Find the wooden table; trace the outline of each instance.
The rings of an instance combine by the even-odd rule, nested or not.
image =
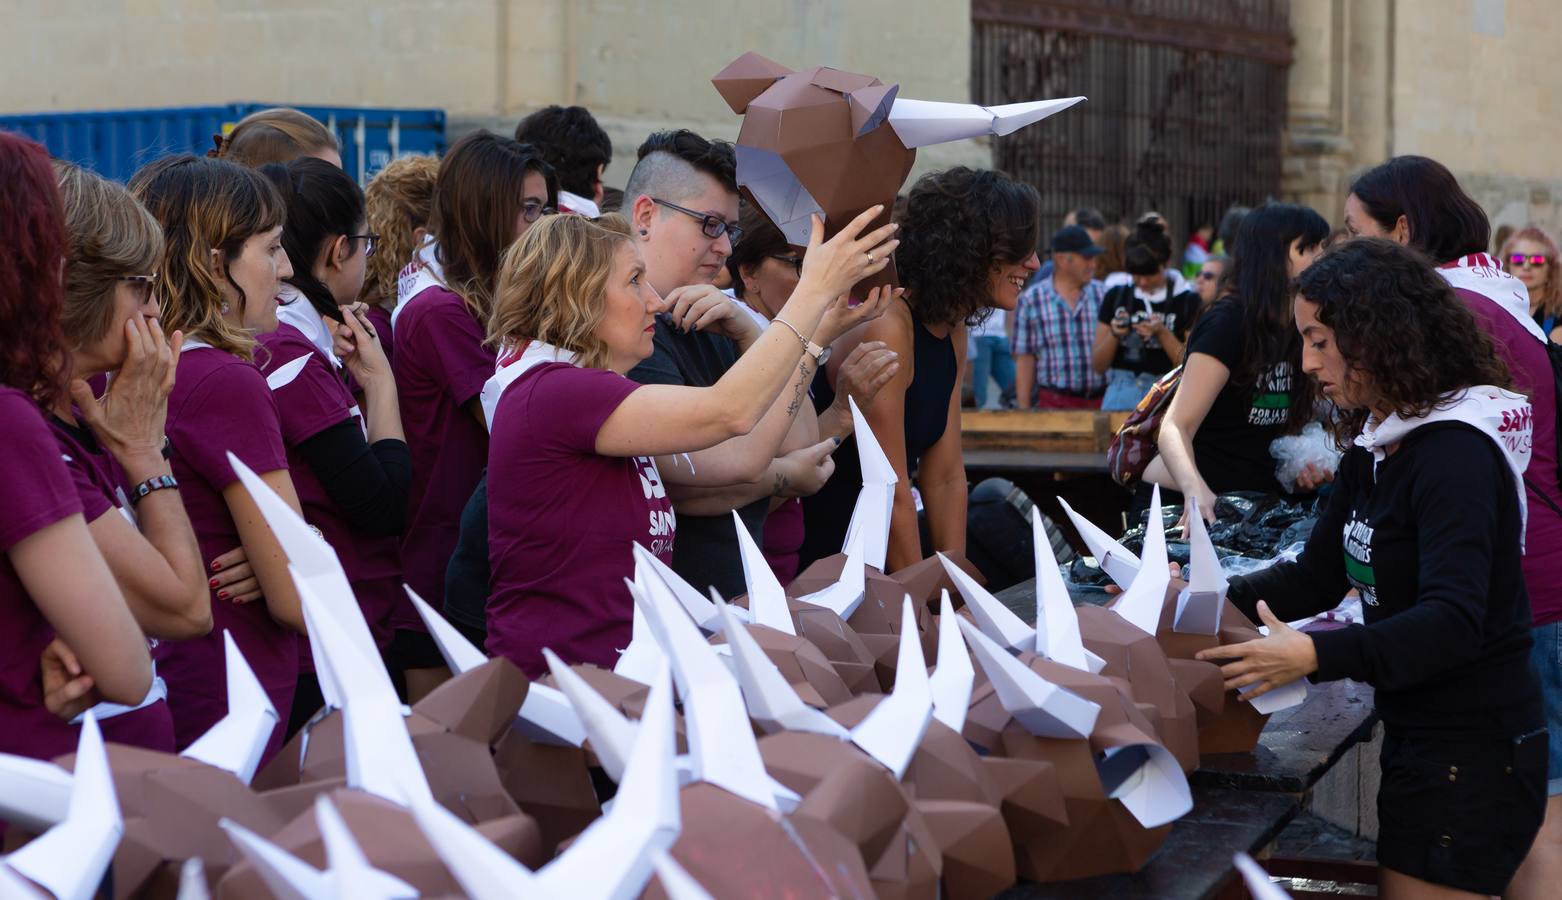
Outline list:
[[[963,411],[962,416],[962,442],[964,459],[968,468],[1015,472],[1104,472],[1106,468],[1105,454],[1111,440],[1126,419],[1128,413],[1106,413],[1088,410],[1036,410],[1032,411]]]
[[[1271,716],[1252,754],[1207,754],[1189,778],[1195,802],[1194,810],[1173,825],[1170,836],[1142,870],[1136,873],[1044,884],[1020,883],[1001,896],[1008,898],[1058,898],[1064,900],[1090,897],[1155,898],[1221,898],[1236,878],[1230,857],[1240,849],[1258,857],[1287,824],[1306,807],[1311,791],[1336,764],[1359,744],[1370,740],[1377,720],[1371,687],[1357,682],[1335,681],[1311,686],[1305,703]],[[995,596],[1025,621],[1035,621],[1035,585],[1034,578],[999,593]],[[1091,595],[1074,602],[1102,602],[1107,595]]]

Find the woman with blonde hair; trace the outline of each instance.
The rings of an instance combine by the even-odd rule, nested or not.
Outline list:
[[[1558,265],[1559,254],[1557,242],[1548,232],[1538,226],[1530,225],[1512,234],[1501,245],[1500,260],[1504,269],[1523,283],[1528,291],[1531,317],[1552,342],[1562,342],[1562,272]]]
[[[68,347],[69,394],[61,393],[44,409],[62,457],[71,475],[91,534],[140,628],[150,639],[175,640],[204,637],[211,629],[212,617],[206,570],[194,532],[177,489],[161,489],[173,472],[163,450],[167,403],[183,336],[177,332],[164,339],[154,292],[164,241],[157,221],[121,186],[70,163],[56,161],[67,239],[64,307],[60,318]],[[174,731],[163,682],[155,677],[152,690],[134,706],[100,704],[95,711],[107,740],[173,753]],[[50,649],[59,664],[45,663],[44,677],[67,671],[75,654],[59,639]],[[113,372],[105,396],[96,399],[86,380]]]
[[[286,163],[302,156],[316,157],[341,168],[340,144],[335,135],[316,119],[298,110],[286,107],[274,107],[252,113],[242,119],[225,135],[214,135],[215,147],[207,155],[252,168],[271,163]]]
[[[170,644],[159,661],[167,685],[178,746],[185,747],[227,713],[223,631],[231,634],[277,710],[290,710],[298,672],[298,634],[305,631],[299,600],[282,549],[228,461],[230,451],[298,511],[300,507],[289,472],[278,410],[267,381],[256,364],[257,335],[277,329],[277,298],[282,280],[293,274],[281,241],[285,207],[275,188],[258,172],[220,160],[181,156],[156,161],[135,174],[130,188],[165,229],[165,250],[160,264],[158,293],[164,327],[185,334],[166,416],[172,468],[203,557],[218,569],[218,557],[240,547],[257,585],[236,595],[216,577],[209,582],[214,627],[206,637]],[[281,728],[273,732],[264,759],[280,748]]]
[[[428,225],[432,215],[434,191],[441,162],[433,156],[414,155],[396,159],[380,170],[364,190],[368,231],[378,236],[377,252],[368,261],[368,269],[359,299],[368,306],[368,315],[381,339],[388,358],[392,356],[392,314],[398,299],[398,275],[428,243]]]
[[[864,212],[827,243],[816,219],[800,282],[767,328],[754,331],[734,366],[710,387],[636,384],[623,375],[653,352],[654,316],[665,304],[645,279],[645,263],[624,219],[611,215],[595,222],[574,215],[540,221],[505,255],[487,340],[503,352],[499,369],[482,392],[492,433],[488,456],[491,589],[487,605],[487,649],[535,676],[547,670],[540,651],[548,647],[566,661],[611,666],[631,636],[632,604],[622,581],[633,574],[632,541],[671,563],[676,520],[653,457],[697,451],[751,431],[791,377],[824,315],[854,283],[883,269],[895,247],[893,224],[863,233],[881,207]],[[866,302],[878,305],[885,289],[875,289]]]

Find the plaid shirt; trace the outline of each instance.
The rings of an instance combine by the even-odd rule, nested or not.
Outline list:
[[[1095,372],[1090,363],[1100,305],[1104,294],[1102,283],[1093,279],[1085,285],[1078,300],[1072,308],[1057,292],[1052,278],[1048,277],[1025,289],[1019,298],[1011,339],[1011,350],[1014,355],[1030,354],[1036,357],[1036,382],[1038,387],[1079,394],[1092,395],[1104,389],[1107,379],[1105,374]]]

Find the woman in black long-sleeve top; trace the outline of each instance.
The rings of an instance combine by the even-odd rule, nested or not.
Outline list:
[[[1305,676],[1316,681],[1349,678],[1372,684],[1385,729],[1379,798],[1381,883],[1385,897],[1501,894],[1539,831],[1545,804],[1547,744],[1538,683],[1529,664],[1529,603],[1520,571],[1524,510],[1521,475],[1528,460],[1531,436],[1530,407],[1524,396],[1507,391],[1508,373],[1466,308],[1420,254],[1384,240],[1364,239],[1343,244],[1320,257],[1296,282],[1295,321],[1303,339],[1303,369],[1339,409],[1335,433],[1347,447],[1330,500],[1300,558],[1233,581],[1229,596],[1239,609],[1270,626],[1269,637],[1200,654],[1225,663],[1227,685],[1256,695]],[[1282,623],[1332,608],[1353,587],[1362,596],[1365,625],[1303,635]]]

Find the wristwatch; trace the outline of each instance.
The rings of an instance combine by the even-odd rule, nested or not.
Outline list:
[[[816,368],[822,368],[826,363],[830,357],[832,352],[832,346],[826,346],[822,347],[810,340],[805,342],[805,352],[816,360]]]

